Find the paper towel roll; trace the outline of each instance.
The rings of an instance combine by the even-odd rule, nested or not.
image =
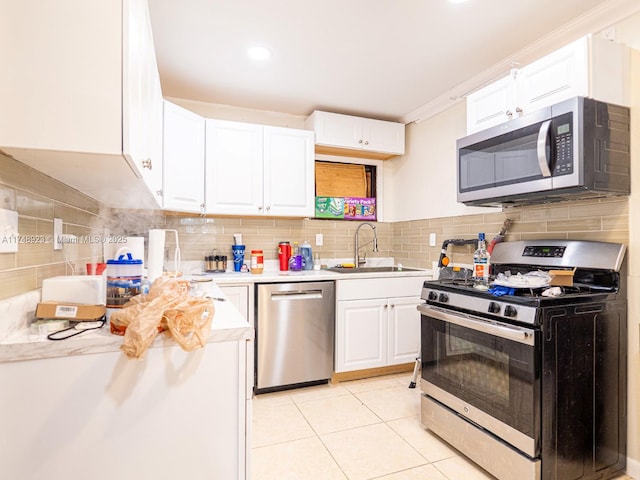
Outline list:
[[[142,259],[144,262],[144,237],[126,237],[126,241],[120,242],[106,242],[103,247],[103,253],[105,262],[110,259],[115,259],[118,252],[123,248],[132,254],[132,258],[137,259]]]
[[[144,254],[144,237],[127,237],[127,241],[126,246],[131,252],[134,259],[142,259],[144,263]]]
[[[153,229],[149,231],[149,237],[148,258],[147,267],[148,271],[147,276],[148,280],[152,282],[159,277],[162,276],[164,263],[165,237],[165,230],[157,229]]]

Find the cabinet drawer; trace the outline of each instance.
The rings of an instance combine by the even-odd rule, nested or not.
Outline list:
[[[422,286],[424,281],[429,279],[428,274],[423,277],[375,278],[336,280],[336,295],[337,300],[352,300],[410,296],[413,297],[420,296]]]

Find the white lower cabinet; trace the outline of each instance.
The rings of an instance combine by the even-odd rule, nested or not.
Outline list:
[[[397,278],[356,279],[336,280],[337,303],[335,369],[337,373],[381,367],[414,362],[419,353],[420,335],[420,316],[416,307],[421,302],[419,292],[426,277],[403,277]]]
[[[405,297],[389,299],[388,318],[387,364],[390,365],[408,363],[414,362],[419,353],[420,343],[420,316],[416,307],[422,301],[417,295],[416,297]]]
[[[386,365],[387,325],[387,305],[386,300],[339,301],[337,308],[336,354],[335,371],[340,372],[380,367]]]
[[[224,292],[228,299],[240,312],[245,319],[249,320],[249,285],[219,285],[220,289]],[[249,323],[253,323],[250,320]]]
[[[3,438],[0,461],[3,478],[41,480],[60,480],[90,478],[95,480],[188,478],[193,479],[250,479],[251,391],[247,379],[253,368],[247,354],[252,345],[247,339],[209,344],[195,352],[185,352],[177,345],[149,348],[142,360],[128,360],[121,351],[2,363],[0,367],[0,384],[13,386],[0,394],[0,422]],[[24,400],[32,397],[46,400],[36,405]]]

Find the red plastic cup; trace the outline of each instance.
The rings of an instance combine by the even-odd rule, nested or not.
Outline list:
[[[87,275],[100,275],[105,271],[106,267],[106,263],[87,263],[86,265],[86,269]]]

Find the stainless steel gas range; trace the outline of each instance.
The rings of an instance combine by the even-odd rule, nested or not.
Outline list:
[[[468,280],[445,279],[425,282],[421,296],[425,303],[418,307],[421,314],[422,374],[421,418],[424,426],[442,438],[499,479],[522,480],[608,479],[619,475],[626,465],[626,404],[627,344],[626,299],[622,269],[626,246],[612,243],[563,240],[538,240],[500,243],[496,245],[491,258],[493,275],[525,275],[530,271],[574,270],[573,285],[551,290],[547,287],[502,289],[487,292],[476,289]]]

